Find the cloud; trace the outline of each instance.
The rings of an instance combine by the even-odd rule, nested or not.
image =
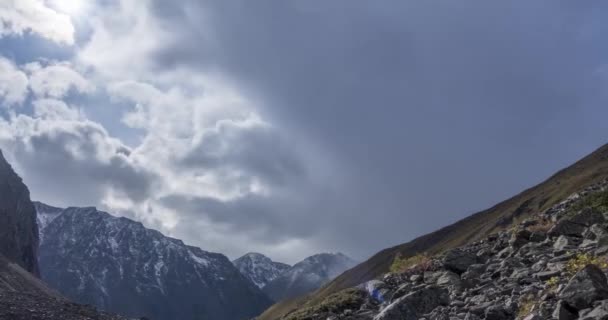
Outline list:
[[[94,86],[91,82],[84,78],[81,74],[74,70],[70,64],[66,62],[48,64],[44,66],[37,62],[26,65],[25,68],[29,74],[30,87],[34,94],[40,97],[62,98],[72,89],[79,93],[89,93],[94,90]]]
[[[605,78],[602,74],[607,54],[604,3],[527,2],[433,1],[389,1],[380,5],[367,1],[289,2],[145,1],[112,0],[93,4],[80,24],[78,43],[64,61],[46,57],[4,65],[3,75],[16,74],[21,81],[5,81],[2,98],[26,105],[8,112],[0,126],[0,146],[7,149],[37,199],[61,205],[96,204],[113,213],[127,215],[195,245],[235,257],[247,251],[261,251],[289,263],[318,251],[344,251],[358,258],[432,230],[492,204],[530,186],[604,142],[606,109]],[[0,15],[4,33],[18,34],[5,21],[24,15],[21,6],[35,1],[12,3]],[[52,28],[21,27],[21,33],[49,32]],[[24,57],[39,57],[32,49]]]
[[[46,6],[44,1],[40,0],[5,0],[0,3],[0,37],[8,35],[13,35],[22,36],[28,32],[34,33],[55,42],[70,45],[74,44],[74,27],[69,16],[58,12]]]
[[[51,201],[63,206],[74,205],[92,205],[100,203],[109,191],[127,196],[135,201],[141,201],[147,198],[154,182],[154,175],[138,164],[136,159],[131,156],[131,149],[109,135],[105,129],[98,124],[78,116],[78,112],[59,101],[47,100],[39,100],[34,103],[36,110],[36,118],[24,115],[19,115],[7,120],[0,121],[0,146],[14,160],[19,172],[40,199]]]
[[[0,56],[0,100],[7,106],[12,106],[21,104],[26,97],[28,88],[28,79],[26,74],[22,71],[12,62],[4,57]]]

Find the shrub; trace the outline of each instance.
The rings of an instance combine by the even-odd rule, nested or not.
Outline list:
[[[559,277],[555,276],[553,277],[552,277],[545,283],[548,290],[553,291],[556,289],[559,283]]]
[[[583,269],[586,265],[592,264],[596,265],[603,270],[608,269],[608,262],[605,256],[596,257],[588,253],[580,253],[568,261],[565,268],[566,274],[570,277],[574,276],[578,272]]]
[[[585,208],[589,207],[597,210],[601,212],[608,212],[608,190],[604,191],[591,193],[585,196],[579,201],[575,204],[569,209],[569,214],[574,214],[579,211]]]
[[[519,308],[517,313],[517,317],[518,319],[522,319],[532,313],[536,304],[536,300],[533,295],[529,294],[528,295],[522,296],[520,299],[519,304]]]

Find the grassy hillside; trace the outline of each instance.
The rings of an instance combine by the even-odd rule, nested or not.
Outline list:
[[[435,254],[443,251],[484,237],[501,229],[510,227],[513,223],[523,219],[532,213],[541,212],[564,199],[571,194],[585,187],[608,177],[608,143],[592,153],[569,167],[558,172],[542,183],[490,208],[472,215],[451,225],[403,244],[382,250],[366,261],[347,271],[333,281],[309,296],[277,303],[257,319],[264,320],[274,320],[305,305],[309,306],[318,304],[330,295],[339,291],[378,277],[387,272],[395,256],[399,254],[406,258],[420,253]]]

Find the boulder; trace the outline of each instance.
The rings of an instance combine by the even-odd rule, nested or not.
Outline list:
[[[452,271],[458,274],[464,273],[468,268],[470,266],[477,263],[477,256],[474,254],[457,248],[448,251],[444,256],[442,262],[445,269]]]
[[[608,298],[608,282],[605,275],[600,268],[591,264],[586,266],[572,277],[564,289],[559,293],[559,297],[571,307],[577,310],[580,310],[591,307],[595,301],[606,299]]]
[[[556,306],[552,315],[554,319],[561,320],[574,320],[578,318],[578,317],[575,310],[573,310],[566,305],[563,301],[559,301]]]

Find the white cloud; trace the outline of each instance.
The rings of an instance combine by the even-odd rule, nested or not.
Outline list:
[[[64,101],[53,99],[39,99],[32,102],[34,109],[34,115],[39,118],[50,120],[72,120],[70,121],[86,120],[83,114],[78,109],[69,107]]]
[[[58,43],[70,45],[74,44],[74,27],[69,16],[58,12],[46,6],[45,2],[41,0],[4,0],[0,2],[0,37],[8,35],[17,35],[21,36],[27,32],[31,32]]]
[[[20,114],[0,121],[0,146],[10,159],[15,159],[14,164],[35,195],[41,199],[63,205],[93,205],[101,203],[108,194],[120,194],[136,201],[143,201],[148,197],[154,181],[154,175],[138,163],[137,158],[131,155],[131,150],[117,139],[112,137],[101,125],[85,118],[75,110],[60,101],[52,100],[39,100],[34,103],[35,117]]]
[[[64,62],[55,63],[44,66],[38,62],[34,62],[24,66],[30,76],[30,87],[34,94],[40,97],[62,98],[72,89],[80,93],[91,93],[94,89],[94,85],[86,79],[78,72],[74,70],[70,63]]]
[[[27,96],[28,79],[25,73],[19,69],[14,63],[7,59],[0,56],[0,101],[9,106],[21,104]]]
[[[79,62],[92,67],[100,74],[110,79],[126,80],[131,79],[140,81],[139,76],[144,73],[153,75],[152,66],[149,62],[148,56],[171,41],[170,36],[160,25],[150,11],[148,1],[117,0],[110,5],[99,6],[95,9],[96,13],[91,15],[89,19],[92,31],[90,38],[78,52],[77,58]]]

